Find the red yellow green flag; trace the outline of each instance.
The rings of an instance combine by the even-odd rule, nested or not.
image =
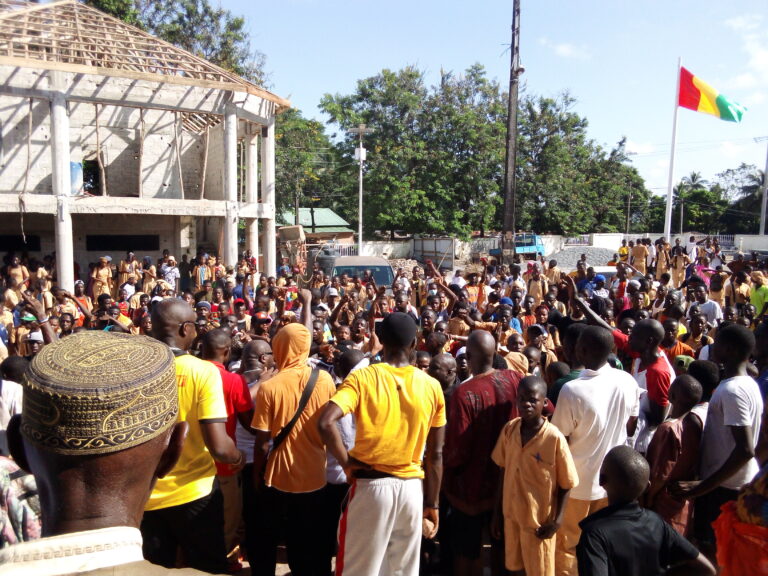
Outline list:
[[[724,96],[711,86],[694,75],[685,68],[681,66],[678,102],[679,106],[703,113],[710,114],[727,121],[740,122],[743,114],[747,110],[744,106]]]

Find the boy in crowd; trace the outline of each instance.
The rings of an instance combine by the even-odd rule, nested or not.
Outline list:
[[[714,360],[723,366],[723,379],[715,390],[710,401],[702,441],[700,468],[701,481],[679,482],[675,494],[681,498],[695,499],[694,528],[700,549],[714,553],[715,536],[710,525],[719,516],[722,505],[736,499],[739,490],[757,474],[759,468],[755,455],[755,447],[759,436],[763,402],[758,385],[747,373],[748,362],[755,345],[754,334],[744,326],[732,324],[718,330],[713,347]]]
[[[672,574],[716,574],[714,567],[695,547],[676,532],[655,513],[640,507],[638,498],[648,486],[650,471],[648,464],[640,454],[628,446],[617,446],[606,454],[600,472],[600,485],[607,491],[609,506],[589,516],[581,522],[582,533],[577,548],[579,574],[593,576],[616,576]]]
[[[555,576],[555,541],[554,536],[561,524],[569,492],[579,481],[566,439],[542,414],[546,401],[547,388],[544,381],[534,375],[521,380],[518,388],[517,405],[520,416],[507,424],[502,431],[492,454],[493,461],[504,470],[503,482],[499,485],[492,529],[494,538],[505,538],[505,567],[516,575],[529,574]],[[501,522],[503,512],[503,532]]]
[[[647,456],[650,467],[650,486],[644,497],[644,506],[656,512],[676,530],[685,537],[693,509],[687,501],[674,497],[669,490],[674,482],[692,480],[697,476],[699,449],[703,427],[701,420],[690,411],[702,400],[702,385],[690,375],[681,375],[676,378],[670,388],[670,401],[672,406],[670,417],[658,427],[649,446]]]

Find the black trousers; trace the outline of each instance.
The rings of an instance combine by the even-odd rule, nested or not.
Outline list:
[[[712,524],[720,514],[722,505],[730,501],[736,500],[738,495],[738,491],[722,487],[720,487],[707,494],[698,498],[694,502],[694,535],[700,544],[714,546],[716,542],[714,530]]]
[[[270,487],[262,487],[257,494],[257,515],[255,540],[253,554],[248,550],[252,576],[275,576],[277,545],[284,540],[286,545],[288,562],[292,576],[328,576],[331,572],[328,548],[323,532],[324,503],[323,498],[323,490],[307,493],[286,493]]]
[[[216,481],[211,493],[206,497],[184,504],[163,509],[145,512],[141,525],[144,557],[150,562],[169,568],[174,568],[176,564],[177,547],[181,547],[186,564],[192,568],[214,574],[227,573],[227,567],[224,531],[223,498]]]

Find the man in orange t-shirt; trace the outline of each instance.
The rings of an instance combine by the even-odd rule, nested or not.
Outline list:
[[[281,534],[285,533],[289,565],[293,574],[326,574],[330,572],[330,562],[323,539],[319,537],[313,528],[318,523],[318,512],[323,506],[322,490],[326,484],[326,451],[317,426],[320,409],[329,401],[335,392],[335,387],[329,373],[321,370],[309,400],[290,433],[278,447],[270,449],[270,444],[296,413],[303,392],[309,381],[312,370],[307,364],[312,337],[305,325],[292,323],[281,328],[272,341],[273,354],[278,373],[261,385],[257,393],[252,428],[256,430],[254,457],[254,485],[258,485],[263,472],[263,482],[259,496],[260,522],[256,528],[257,558],[250,558],[252,575],[257,576],[274,576],[277,548]]]
[[[686,356],[695,357],[695,353],[692,347],[686,344],[678,339],[679,325],[679,321],[672,318],[668,318],[663,323],[664,333],[664,337],[660,343],[660,347],[664,352],[672,365],[674,365],[676,356]]]

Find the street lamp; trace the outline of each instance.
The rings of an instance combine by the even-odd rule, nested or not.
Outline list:
[[[359,213],[358,232],[358,255],[362,255],[363,233],[363,164],[366,158],[366,151],[363,145],[363,139],[364,135],[373,133],[374,130],[361,123],[358,127],[347,130],[348,133],[358,135],[359,137],[359,147],[355,149],[355,159],[359,161],[359,188],[358,209]]]

